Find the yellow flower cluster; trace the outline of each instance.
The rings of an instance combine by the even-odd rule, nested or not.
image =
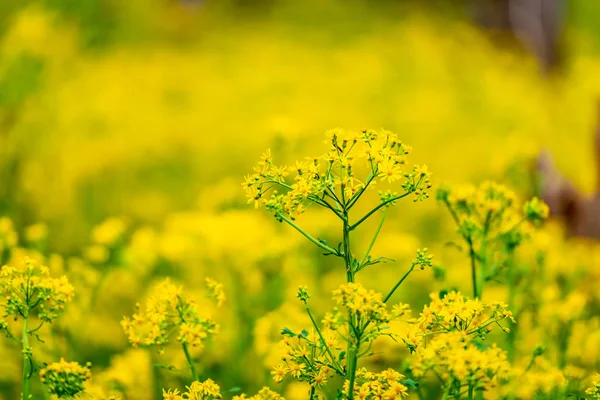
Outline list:
[[[156,345],[161,349],[169,342],[169,337],[176,329],[179,333],[177,339],[181,343],[202,348],[205,340],[218,330],[218,326],[212,319],[200,317],[196,303],[191,300],[184,300],[181,295],[182,288],[174,284],[168,278],[159,284],[147,299],[144,310],[137,304],[138,312],[131,317],[126,317],[120,322],[131,344],[135,347]],[[215,281],[213,285],[218,285]]]
[[[521,399],[540,398],[564,398],[568,397],[566,393],[561,393],[562,389],[566,388],[568,382],[565,375],[566,369],[563,371],[555,366],[548,359],[538,356],[532,359],[524,360],[526,364],[516,363],[512,365],[511,372],[511,380],[503,387],[499,388],[500,397],[505,398],[517,398]],[[581,380],[581,376],[572,381],[575,382]]]
[[[40,265],[37,261],[27,258],[20,266],[13,266],[5,265],[0,270],[0,306],[4,308],[6,315],[25,318],[35,312],[43,322],[50,322],[58,317],[58,313],[62,311],[67,303],[73,299],[74,289],[65,276],[58,278],[51,277],[48,267]]]
[[[378,400],[382,399],[389,400],[400,399],[408,397],[408,388],[406,384],[405,376],[390,368],[379,373],[368,372],[366,368],[360,368],[356,373],[356,378],[353,389],[353,398],[363,400]],[[346,381],[344,387],[343,396],[348,399],[349,393],[350,382]]]
[[[472,392],[487,390],[498,385],[499,381],[508,379],[510,375],[510,366],[506,353],[495,344],[485,345],[478,339],[484,339],[491,331],[494,323],[507,333],[509,329],[501,326],[500,321],[507,319],[515,322],[511,312],[506,309],[506,305],[500,302],[486,303],[466,298],[458,292],[450,292],[441,297],[436,293],[431,293],[431,303],[425,306],[423,311],[414,323],[416,331],[410,332],[404,340],[408,348],[414,353],[411,362],[411,370],[415,377],[422,377],[431,370],[442,379],[447,394],[458,398],[464,389]]]
[[[600,374],[596,374],[596,375],[590,387],[586,389],[585,393],[588,399],[591,400],[600,400]]]
[[[223,397],[221,393],[220,388],[212,379],[208,379],[204,382],[194,381],[191,385],[186,387],[187,391],[182,393],[181,393],[176,389],[167,391],[163,390],[163,400],[209,400],[220,399]]]
[[[437,198],[448,207],[459,228],[459,232],[466,238],[474,240],[491,233],[500,234],[506,234],[519,227],[521,223],[525,220],[538,224],[548,217],[549,209],[547,205],[537,198],[532,199],[519,208],[516,194],[505,186],[494,182],[486,181],[478,186],[468,185],[458,185],[440,188],[437,193]],[[524,235],[525,231],[519,233]]]
[[[407,156],[412,149],[400,141],[393,132],[365,130],[359,133],[347,132],[341,129],[333,129],[326,133],[326,142],[330,147],[323,156],[309,158],[304,162],[298,162],[292,167],[281,167],[274,164],[270,150],[264,153],[255,169],[255,173],[246,177],[243,185],[250,203],[254,203],[256,207],[264,203],[278,218],[295,218],[304,212],[308,204],[317,204],[335,212],[339,212],[332,204],[345,204],[350,207],[369,186],[374,186],[376,178],[390,182],[403,180],[402,187],[407,195],[414,192],[415,200],[422,200],[428,197],[427,191],[431,186],[429,178],[430,174],[425,166],[415,166],[410,172],[406,171]],[[356,171],[367,168],[366,177],[358,177]],[[286,178],[292,171],[295,175],[292,182],[287,182]]]
[[[245,394],[238,395],[233,397],[232,400],[286,400],[281,395],[273,391],[267,387],[263,387],[258,393],[252,396],[248,396]]]
[[[84,383],[91,378],[91,373],[89,368],[91,364],[88,363],[86,366],[82,366],[76,362],[67,362],[61,358],[60,362],[52,363],[40,371],[40,377],[43,384],[47,387],[51,394],[55,395],[59,398],[70,399],[84,390]]]
[[[282,359],[283,363],[277,365],[271,372],[274,381],[279,384],[288,375],[300,381],[305,382],[316,388],[321,388],[337,373],[342,374],[342,368],[339,363],[341,346],[336,333],[329,330],[325,330],[318,333],[313,331],[309,332],[305,330],[298,335],[287,329],[281,333],[285,336],[281,343],[285,350]]]
[[[477,186],[466,184],[440,188],[437,193],[437,198],[447,206],[457,223],[460,233],[465,237],[473,240],[482,236],[482,234],[493,232],[499,233],[507,231],[518,223],[520,218],[516,194],[505,186],[494,182],[486,181]]]
[[[310,297],[306,287],[300,285],[297,296],[305,304],[307,312],[315,328],[296,333],[286,327],[282,332],[284,339],[280,342],[284,349],[283,362],[277,365],[271,373],[275,382],[280,383],[288,376],[310,384],[313,389],[321,389],[336,375],[345,376],[348,365],[347,351],[343,351],[340,339],[352,343],[353,349],[359,357],[369,353],[373,341],[379,336],[384,334],[387,327],[387,323],[410,313],[409,307],[404,304],[395,305],[392,311],[388,311],[380,293],[364,288],[360,283],[347,283],[334,290],[332,297],[337,305],[332,312],[326,313],[322,322],[323,328],[319,329],[306,302]]]
[[[411,369],[415,377],[423,377],[427,372],[432,371],[441,378],[450,394],[455,395],[461,392],[464,387],[471,387],[474,391],[487,390],[498,385],[499,382],[510,377],[510,365],[507,358],[506,352],[499,348],[495,343],[489,346],[476,343],[463,331],[454,331],[454,332],[436,335],[429,339],[426,346],[417,348],[412,358]]]
[[[176,389],[163,390],[163,400],[211,400],[223,398],[219,386],[212,379],[208,379],[204,382],[194,381],[190,386],[186,387],[186,392],[181,393]],[[258,393],[252,396],[248,396],[244,393],[239,395],[233,396],[231,400],[285,400],[282,396],[267,387],[263,387]]]
[[[535,197],[521,207],[514,192],[502,185],[487,181],[478,186],[468,185],[458,185],[440,188],[437,192],[437,199],[446,206],[458,228],[458,232],[468,247],[467,254],[471,260],[472,278],[474,297],[481,297],[484,284],[490,280],[507,279],[514,279],[514,277],[506,277],[514,259],[515,250],[523,243],[524,239],[531,236],[534,227],[539,226],[548,215],[548,206]]]
[[[382,294],[371,290],[367,290],[361,283],[350,283],[342,284],[339,288],[333,291],[333,299],[339,307],[345,308],[344,313],[348,312],[357,318],[357,325],[360,325],[360,322],[372,321],[375,323],[388,323],[391,317],[387,310]]]
[[[408,315],[410,312],[408,305],[402,304],[395,305],[390,312],[384,302],[382,294],[365,288],[361,283],[352,283],[342,284],[338,289],[334,290],[332,298],[336,302],[337,306],[332,312],[326,314],[324,320],[324,326],[329,329],[336,330],[346,326],[349,321],[360,334],[360,338],[363,343],[371,342],[379,336],[384,333],[385,325],[392,320]]]
[[[467,335],[474,334],[485,335],[491,331],[494,324],[498,325],[504,332],[509,332],[508,328],[501,326],[499,322],[506,319],[516,323],[511,311],[507,310],[507,305],[501,302],[484,303],[476,299],[468,299],[459,292],[452,291],[441,296],[437,293],[430,293],[431,304],[425,306],[417,321],[417,325],[424,336],[455,331],[463,332]]]

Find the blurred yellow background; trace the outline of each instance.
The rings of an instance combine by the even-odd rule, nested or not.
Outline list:
[[[65,323],[80,338],[79,358],[109,369],[124,387],[151,387],[148,353],[128,348],[118,323],[155,278],[170,274],[194,287],[209,272],[223,280],[231,298],[221,335],[206,361],[207,369],[226,386],[258,387],[268,381],[268,371],[247,366],[256,364],[272,367],[271,349],[282,326],[306,321],[300,306],[291,305],[297,284],[317,285],[316,298],[325,302],[340,273],[298,237],[266,214],[247,205],[239,183],[265,149],[271,148],[279,165],[322,152],[323,132],[333,127],[389,129],[414,148],[412,162],[429,165],[433,183],[497,180],[515,185],[523,196],[530,195],[529,166],[541,148],[550,148],[560,169],[587,194],[597,189],[593,146],[600,95],[600,60],[594,22],[586,18],[599,8],[590,2],[574,2],[571,12],[564,35],[568,53],[564,66],[555,75],[544,75],[533,58],[513,42],[501,46],[450,6],[419,7],[403,2],[276,1],[268,3],[188,2],[141,0],[123,2],[52,0],[0,6],[0,215],[11,216],[18,230],[40,221],[50,228],[46,250],[64,255],[63,263],[92,262],[84,256],[92,228],[110,217],[121,218],[130,233],[127,268],[81,272],[81,282],[105,280],[99,295],[99,308],[90,318],[75,310]],[[407,202],[393,211],[377,249],[399,261],[369,279],[371,285],[382,291],[419,246],[444,249],[444,237],[453,232],[447,217],[431,199],[419,207]],[[431,287],[430,277],[420,276],[413,292],[400,296],[421,305]],[[318,215],[302,217],[307,229],[326,236],[332,224]],[[14,374],[9,369],[0,376],[8,400],[19,374],[17,361]],[[462,286],[461,273],[454,272],[448,280]],[[148,398],[130,389],[127,399]],[[457,262],[452,255],[440,258],[445,265]]]

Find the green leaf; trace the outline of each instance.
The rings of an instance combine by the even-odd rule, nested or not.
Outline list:
[[[410,354],[412,354],[416,351],[415,346],[409,343],[404,339],[403,340],[405,344],[405,345],[409,351]]]
[[[462,246],[455,242],[451,241],[447,242],[445,244],[446,247],[453,247],[457,249],[461,252],[465,251],[464,250]]]
[[[410,389],[412,389],[414,390],[418,388],[419,384],[415,381],[414,380],[409,378],[404,378],[406,379],[401,380],[401,383]]]
[[[294,337],[297,336],[293,331],[286,327],[281,331],[281,335],[286,336]]]

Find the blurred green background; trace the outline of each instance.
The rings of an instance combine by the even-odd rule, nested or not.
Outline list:
[[[565,11],[564,60],[557,74],[546,78],[516,40],[498,39],[471,23],[469,2],[363,1],[208,1],[140,0],[125,2],[102,0],[50,0],[36,2],[3,2],[0,9],[2,40],[0,51],[0,104],[2,175],[0,210],[28,223],[41,219],[59,226],[70,215],[82,225],[59,228],[72,229],[73,242],[85,228],[109,215],[125,214],[156,221],[169,211],[194,207],[201,189],[229,177],[236,181],[261,151],[274,143],[296,155],[327,128],[338,126],[354,129],[381,127],[396,131],[417,150],[418,161],[428,161],[438,180],[488,177],[502,169],[502,155],[550,147],[564,172],[588,191],[595,185],[588,142],[594,126],[598,88],[597,53],[600,43],[600,6],[595,1],[570,1]]]

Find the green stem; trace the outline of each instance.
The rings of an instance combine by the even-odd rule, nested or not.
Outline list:
[[[420,385],[417,385],[416,389],[416,393],[419,400],[424,400],[425,398],[424,396]]]
[[[384,299],[383,302],[386,303],[394,293],[404,281],[410,274],[413,270],[415,266],[411,266],[411,267],[389,292]]]
[[[365,183],[365,184],[362,189],[361,189],[349,200],[347,208],[348,210],[351,209],[358,200],[366,190],[372,181],[375,177],[375,173],[371,172]]]
[[[316,390],[315,386],[313,386],[311,385],[309,396],[309,400],[313,400],[315,397],[315,388]]]
[[[469,384],[468,391],[468,400],[473,400],[473,395],[474,389],[473,385]]]
[[[445,390],[443,395],[442,400],[445,400],[449,398],[450,392],[452,387],[450,386],[452,385],[447,385],[446,389]]]
[[[345,219],[343,226],[343,253],[345,264],[347,276],[347,282],[354,282],[354,272],[352,264],[353,264],[353,259],[351,251],[350,240],[350,229],[349,225],[347,221],[347,215],[345,211]]]
[[[349,388],[348,399],[353,400],[353,394],[354,384],[358,359],[358,348],[360,345],[360,337],[355,334],[356,346],[353,346],[352,332],[354,327],[353,322],[352,313],[349,311],[348,322],[349,339],[348,341],[347,352],[346,375],[349,382]],[[351,250],[350,237],[351,228],[348,222],[348,214],[346,209],[344,209],[344,215],[346,218],[343,225],[343,238],[344,258],[347,275],[347,282],[354,282],[353,258]]]
[[[337,210],[332,207],[327,201],[326,201],[315,197],[310,199],[317,204],[330,210],[334,213],[341,219],[343,220],[344,218],[342,214]]]
[[[7,337],[18,342],[20,342],[20,340],[13,335],[10,331],[8,327],[4,329],[4,333],[5,333]]]
[[[153,399],[156,400],[162,399],[162,380],[160,368],[158,365],[158,361],[154,352],[150,352],[151,361],[152,363],[153,387],[154,391],[153,395]]]
[[[354,224],[349,227],[350,230],[354,230],[374,213],[380,209],[388,204],[403,198],[407,196],[413,192],[410,191],[403,194],[390,199],[383,202],[370,211],[364,216]]]
[[[369,245],[365,254],[360,261],[359,266],[362,266],[363,262],[367,259],[376,241],[384,223],[384,222],[386,215],[386,211],[388,210],[383,210],[382,215],[382,217],[377,229]]]
[[[478,292],[478,298],[481,298],[485,281],[488,275],[487,264],[487,259],[486,255],[487,251],[487,238],[490,226],[491,220],[491,212],[488,212],[485,219],[481,244],[479,252],[480,265],[480,269],[478,279],[478,286],[477,284]]]
[[[471,239],[467,239],[467,240],[469,247],[469,254],[471,262],[471,271],[473,288],[474,298],[476,299],[480,297],[478,290],[477,280],[477,276],[476,255],[473,246],[472,240]]]
[[[277,216],[286,222],[313,243],[324,250],[328,251],[330,253],[335,255],[340,256],[340,253],[336,250],[332,248],[321,242],[306,232],[291,220],[283,215],[279,215]],[[343,223],[346,224],[346,222]]]
[[[25,314],[22,335],[23,364],[22,385],[22,400],[27,400],[30,396],[30,383],[31,365],[29,344],[28,329],[28,314]]]
[[[184,352],[191,371],[193,380],[196,381],[198,380],[198,376],[195,365],[192,359],[190,354],[186,343],[182,343],[182,347]]]
[[[348,373],[349,386],[348,399],[351,400],[353,399],[354,384],[355,380],[357,363],[358,359],[357,354],[357,350],[351,347],[351,342],[349,342],[348,350],[347,375]]]

